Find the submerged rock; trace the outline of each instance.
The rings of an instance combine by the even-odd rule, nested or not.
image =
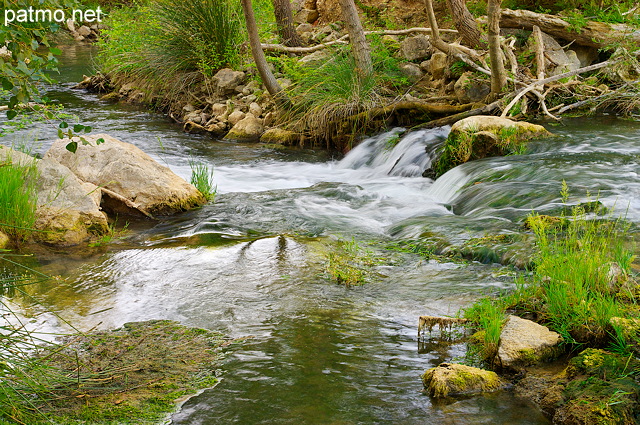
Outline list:
[[[4,233],[5,232],[0,231],[0,249],[6,249],[10,242],[9,236]]]
[[[543,360],[552,358],[557,352],[557,346],[562,340],[559,334],[550,330],[546,327],[529,320],[523,319],[519,317],[511,315],[502,330],[500,337],[500,342],[497,356],[500,365],[505,368],[516,368],[537,363]]]
[[[428,370],[422,375],[423,387],[428,391],[430,396],[438,398],[454,394],[494,391],[500,388],[502,383],[497,374],[494,372],[459,364],[451,363],[443,363],[436,367]]]
[[[167,167],[161,165],[134,145],[123,142],[105,134],[85,136],[89,144],[78,143],[76,154],[66,150],[69,139],[57,140],[45,155],[45,159],[55,159],[67,167],[80,179],[101,187],[104,195],[102,205],[109,212],[150,216],[158,214],[163,215],[186,210],[205,204],[206,200],[196,188],[175,174]],[[100,138],[104,143],[96,144]]]

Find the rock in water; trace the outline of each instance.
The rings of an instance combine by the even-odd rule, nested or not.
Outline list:
[[[501,387],[502,383],[496,373],[494,372],[459,364],[451,363],[443,363],[438,366],[428,370],[422,375],[423,385],[428,391],[430,396],[439,398],[454,394],[492,391]]]
[[[533,364],[552,357],[556,354],[556,346],[563,340],[558,333],[551,331],[547,328],[532,321],[510,315],[502,331],[500,338],[500,343],[498,349],[498,359],[502,367],[516,368],[522,366]]]
[[[65,139],[56,141],[45,155],[45,159],[54,159],[67,167],[80,179],[105,189],[102,205],[109,212],[139,215],[164,215],[186,210],[202,205],[207,201],[196,188],[175,174],[167,167],[161,165],[134,145],[123,142],[105,134],[97,134],[84,137],[91,144],[85,145],[79,141],[76,153],[69,152],[65,147],[71,140]],[[96,144],[100,138],[104,143]]]
[[[28,166],[35,163],[38,175],[36,184],[37,192],[37,203],[35,228],[42,232],[34,232],[33,237],[36,241],[52,245],[65,246],[75,245],[89,240],[92,236],[103,235],[108,231],[107,215],[100,210],[101,193],[98,187],[92,184],[81,181],[66,167],[52,159],[46,159],[38,160],[20,152],[2,146],[0,150],[0,157],[3,161],[8,160],[24,166]]]

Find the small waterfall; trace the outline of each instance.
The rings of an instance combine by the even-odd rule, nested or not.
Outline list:
[[[431,162],[434,156],[435,149],[441,145],[449,133],[450,127],[446,126],[434,129],[413,131],[401,137],[404,129],[398,128],[367,139],[347,154],[347,156],[338,163],[337,168],[348,169],[370,169],[372,175],[377,176],[420,177],[426,169],[430,168]]]

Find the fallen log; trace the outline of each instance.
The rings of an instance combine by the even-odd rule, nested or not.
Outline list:
[[[526,10],[518,10],[502,9],[500,24],[501,28],[516,28],[530,30],[536,25],[544,32],[551,36],[581,45],[599,48],[606,47],[618,42],[628,42],[636,45],[640,45],[640,30],[625,24],[612,24],[593,21],[589,21],[577,31],[572,24],[555,15],[538,13]]]

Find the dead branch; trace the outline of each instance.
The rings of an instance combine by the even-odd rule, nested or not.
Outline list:
[[[348,33],[338,39],[328,42],[308,47],[291,47],[280,44],[262,44],[263,51],[268,52],[276,52],[302,54],[308,54],[339,44],[348,44]],[[416,33],[424,33],[431,34],[431,28],[416,27],[403,30],[391,30],[369,31],[365,31],[365,35],[404,35]],[[441,32],[457,33],[457,30],[447,29],[442,29]]]
[[[542,80],[538,80],[514,93],[515,96],[503,111],[501,117],[506,117],[511,108],[515,105],[520,98],[530,91],[535,90],[538,86],[542,85],[565,78],[570,77],[595,70],[611,65],[618,60],[610,60],[585,67],[572,71],[546,78]],[[510,96],[505,96],[505,100]]]
[[[452,124],[458,121],[471,116],[482,115],[489,114],[499,108],[503,102],[502,98],[487,105],[477,108],[446,117],[430,121],[426,123],[417,126],[414,128],[432,128],[439,127]]]

